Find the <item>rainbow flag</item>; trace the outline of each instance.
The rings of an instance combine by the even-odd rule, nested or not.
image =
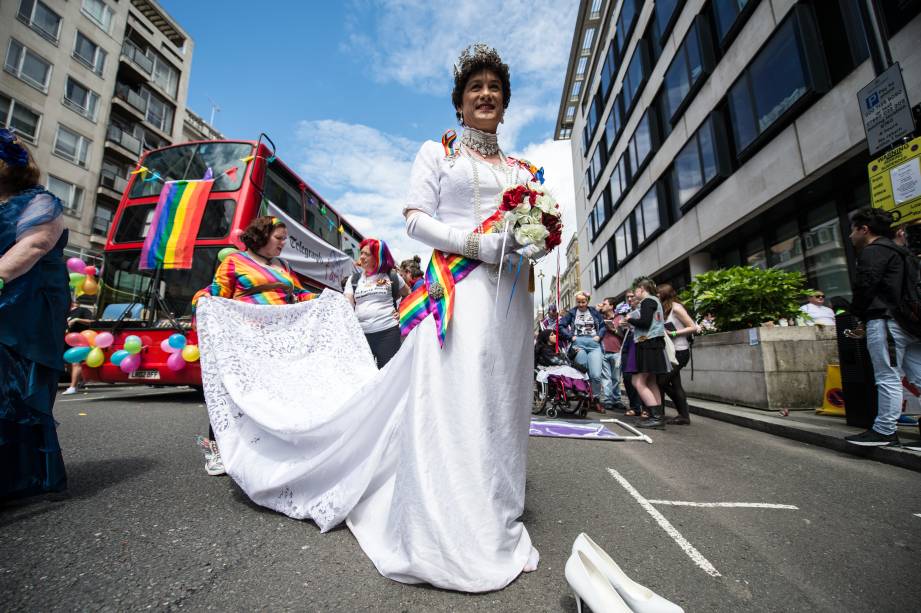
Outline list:
[[[164,269],[187,269],[191,268],[195,240],[214,179],[207,180],[182,180],[165,182],[140,254],[139,270],[151,270],[160,267]]]
[[[402,337],[406,335],[430,314],[434,316],[436,324],[436,332],[440,346],[444,347],[448,326],[453,315],[454,301],[454,286],[481,264],[479,260],[468,259],[460,255],[434,250],[425,274],[425,282],[401,301],[399,308],[399,323]],[[501,211],[497,211],[476,230],[485,234],[498,228],[504,215]],[[438,286],[441,290],[431,295],[429,290],[434,286]]]

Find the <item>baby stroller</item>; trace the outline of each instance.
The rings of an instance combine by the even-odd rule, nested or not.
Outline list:
[[[536,415],[544,413],[551,418],[556,418],[562,415],[574,415],[580,417],[585,417],[593,402],[593,397],[591,387],[587,375],[569,366],[551,366],[535,368],[535,384],[534,401],[531,413]]]

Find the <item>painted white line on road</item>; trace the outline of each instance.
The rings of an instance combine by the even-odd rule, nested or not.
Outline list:
[[[621,475],[614,469],[608,467],[608,471],[654,519],[673,540],[680,546],[696,565],[709,575],[713,577],[720,577],[721,575],[706,558],[681,535],[670,522]]]
[[[680,506],[694,507],[717,508],[757,508],[776,509],[799,510],[797,506],[791,505],[767,503],[718,502],[700,502],[682,501],[660,500],[648,500],[649,503],[655,505]]]
[[[921,517],[921,513],[915,513],[914,515],[917,517]]]

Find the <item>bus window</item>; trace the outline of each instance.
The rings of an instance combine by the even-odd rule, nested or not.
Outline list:
[[[146,182],[138,178],[133,183],[129,197],[134,198],[158,196],[165,181],[184,179],[193,180],[201,179],[210,167],[216,176],[211,192],[234,191],[240,188],[245,174],[246,163],[240,160],[252,154],[253,146],[245,143],[209,142],[176,146],[153,152],[146,157],[143,164],[148,170],[147,179],[156,173],[161,177],[162,181],[155,180]],[[232,166],[237,167],[237,172],[229,175],[223,173]]]
[[[292,185],[290,181],[286,181],[284,176],[275,169],[270,168],[266,174],[265,189],[264,193],[267,199],[273,204],[279,207],[287,214],[299,223],[303,222],[303,208],[301,196],[299,188]]]
[[[338,232],[339,220],[338,215],[327,206],[325,218],[320,212],[321,202],[317,196],[309,190],[306,190],[307,204],[307,222],[308,228],[331,245],[340,245]]]
[[[217,239],[226,237],[231,229],[235,208],[235,201],[231,199],[214,199],[208,201],[204,211],[197,236],[200,239]],[[114,242],[120,243],[142,242],[146,237],[152,220],[156,203],[146,204],[129,206],[124,209],[115,234]]]
[[[341,250],[350,256],[353,260],[357,260],[360,254],[360,240],[353,229],[348,226],[344,226],[344,232],[341,236]]]

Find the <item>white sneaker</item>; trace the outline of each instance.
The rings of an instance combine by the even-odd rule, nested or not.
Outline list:
[[[72,395],[77,393],[77,389],[74,387],[69,387],[60,395]]]
[[[215,476],[225,475],[226,473],[216,441],[211,440],[210,443],[210,456],[206,456],[206,461],[205,468],[208,475]]]

